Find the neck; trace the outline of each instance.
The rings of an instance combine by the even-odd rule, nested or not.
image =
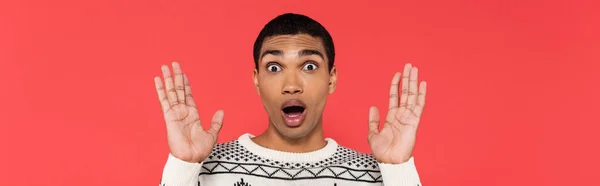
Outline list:
[[[306,135],[301,137],[295,138],[291,138],[287,137],[282,134],[273,126],[272,122],[269,122],[270,124],[266,131],[259,135],[251,139],[255,143],[263,147],[275,150],[286,152],[301,153],[315,151],[324,148],[327,144],[324,138],[322,127],[322,120],[320,120],[314,128]]]

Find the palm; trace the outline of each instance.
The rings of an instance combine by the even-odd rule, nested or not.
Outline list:
[[[191,93],[191,89],[186,75],[182,73],[178,63],[173,62],[173,69],[175,82],[173,83],[169,68],[165,66],[162,67],[163,74],[166,86],[166,94],[161,79],[158,77],[155,78],[156,87],[166,123],[167,131],[168,144],[172,155],[182,160],[190,162],[200,162],[209,156],[213,147],[217,140],[218,132],[221,127],[223,119],[223,111],[218,111],[213,118],[210,129],[206,130],[202,127],[197,108]]]
[[[406,64],[402,81],[402,94],[400,100],[398,98],[398,85],[400,81],[401,74],[397,73],[393,78],[390,93],[390,105],[383,128],[379,131],[379,113],[376,107],[372,107],[370,111],[369,124],[369,143],[374,156],[379,162],[397,164],[406,162],[412,155],[416,138],[416,134],[425,101],[426,86],[426,82],[421,82],[420,86],[417,91],[417,84],[418,70],[410,64]]]

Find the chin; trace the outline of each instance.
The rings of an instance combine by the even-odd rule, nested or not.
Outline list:
[[[287,138],[295,139],[300,138],[302,138],[308,136],[314,129],[314,124],[312,127],[309,123],[304,122],[300,125],[296,127],[290,127],[283,123],[283,120],[276,128],[278,133]]]

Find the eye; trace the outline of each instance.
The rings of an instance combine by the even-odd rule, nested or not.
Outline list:
[[[303,70],[305,70],[310,71],[315,70],[317,69],[317,65],[316,65],[313,63],[308,63],[303,66]]]
[[[268,65],[267,70],[271,72],[277,72],[281,71],[281,67],[279,65],[275,64],[270,64],[272,65]]]

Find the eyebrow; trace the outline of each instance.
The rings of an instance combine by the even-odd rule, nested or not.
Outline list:
[[[320,56],[323,60],[324,59],[323,54],[319,51],[318,50],[304,49],[305,50],[301,50],[298,55],[299,55],[299,57],[305,56],[316,55]],[[277,56],[282,56],[283,54],[284,53],[280,50],[267,50],[261,55],[261,59],[268,54],[269,54]]]

